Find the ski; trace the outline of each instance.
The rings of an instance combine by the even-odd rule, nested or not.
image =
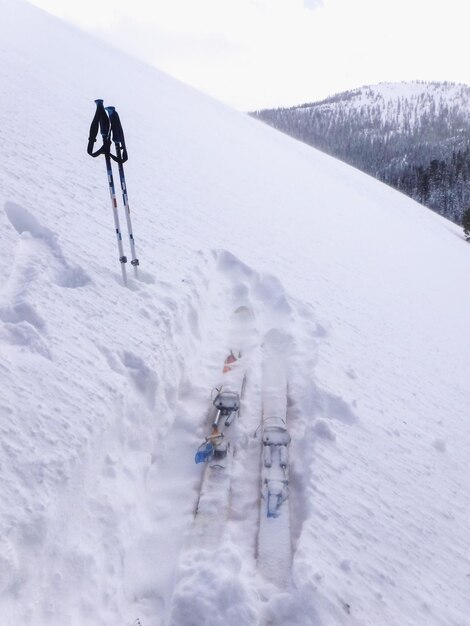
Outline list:
[[[250,353],[252,345],[253,319],[251,310],[242,305],[233,313],[230,323],[229,341],[238,347],[230,349],[222,365],[219,384],[212,390],[210,407],[206,429],[206,436],[195,452],[195,464],[204,464],[200,487],[194,513],[194,521],[191,533],[191,542],[207,548],[217,545],[222,536],[226,520],[229,514],[232,465],[236,446],[237,434],[237,424],[243,401],[249,366]]]
[[[246,380],[246,360],[239,351],[232,350],[224,361],[221,385],[214,389],[212,396],[212,407],[208,434],[203,443],[199,446],[195,456],[196,463],[205,463],[195,513],[192,536],[198,546],[207,548],[217,546],[221,539],[229,509],[231,472],[236,442],[236,431]]]
[[[194,578],[205,580],[209,587],[217,576],[217,569],[221,553],[228,539],[226,534],[231,508],[232,471],[236,462],[237,426],[243,411],[243,401],[255,338],[252,311],[245,306],[239,306],[230,317],[226,341],[227,349],[225,357],[221,362],[216,386],[212,392],[203,441],[195,450],[196,467],[203,469],[196,502],[193,511],[194,517],[179,558],[175,579],[176,583],[165,622],[166,626],[179,626],[190,622],[195,607],[191,590]]]
[[[257,560],[260,573],[268,580],[283,589],[290,584],[292,552],[290,528],[288,458],[290,439],[287,422],[287,345],[286,337],[275,329],[267,334],[264,345],[263,383],[262,398],[263,405],[261,424],[261,489]]]
[[[202,580],[216,593],[219,585],[217,581],[221,555],[226,551],[230,552],[230,527],[232,488],[232,476],[237,468],[238,421],[243,417],[244,397],[257,339],[252,310],[245,306],[239,306],[231,315],[227,325],[226,352],[221,362],[216,386],[212,391],[203,441],[195,449],[195,467],[202,468],[201,479],[193,512],[194,516],[179,557],[175,579],[175,586],[165,622],[166,626],[179,626],[191,622],[197,601],[193,596],[193,584]],[[204,612],[196,621],[204,623]]]

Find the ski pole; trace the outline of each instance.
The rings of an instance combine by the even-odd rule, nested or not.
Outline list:
[[[126,218],[131,254],[131,264],[134,268],[134,274],[137,279],[138,271],[139,261],[136,255],[135,244],[131,220],[130,210],[126,183],[123,164],[128,160],[128,156],[122,127],[119,116],[114,106],[107,106],[106,110],[109,116],[112,134],[112,139],[116,148],[116,157],[111,153],[111,158],[117,162],[118,166],[122,195]]]
[[[87,151],[90,156],[97,157],[104,153],[106,166],[108,183],[112,207],[116,235],[118,248],[119,260],[121,267],[123,283],[127,286],[127,282],[126,265],[127,259],[124,253],[118,213],[114,181],[112,170],[110,148],[111,144],[110,133],[110,123],[103,104],[103,100],[97,99],[95,101],[97,108],[91,124]],[[98,127],[102,136],[103,146],[93,153],[93,148],[98,132]]]

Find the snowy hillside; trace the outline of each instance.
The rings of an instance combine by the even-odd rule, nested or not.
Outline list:
[[[406,83],[384,83],[341,93],[322,101],[290,108],[259,111],[255,115],[275,127],[354,166],[403,192],[457,223],[461,223],[462,213],[470,203],[470,146],[468,138],[470,131],[470,86],[461,84],[417,81]]]
[[[214,101],[21,2],[0,0],[0,138],[3,156],[0,171],[0,370],[2,377],[0,400],[0,624],[31,626],[130,626],[138,617],[141,626],[254,625],[331,626],[465,626],[469,620],[470,533],[468,344],[470,250],[457,227],[375,180]],[[204,467],[193,459],[204,436],[212,388],[220,383],[223,361],[235,344],[243,348],[247,375],[236,438],[226,512],[210,517],[200,544],[194,519]],[[88,130],[97,97],[119,108],[130,156],[126,171],[141,276],[126,288],[121,283],[104,161],[86,156]],[[259,544],[260,494],[260,427],[268,381],[280,395],[290,434],[290,516],[280,528],[272,525],[269,546]],[[234,324],[234,311],[249,311],[249,331]],[[258,566],[265,548],[280,571]]]

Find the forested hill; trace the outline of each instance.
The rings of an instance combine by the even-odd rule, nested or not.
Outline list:
[[[396,188],[448,218],[460,224],[463,211],[470,206],[470,86],[446,82],[411,82],[407,83],[383,83],[342,93],[319,102],[292,107],[257,111],[251,114],[276,128],[351,164]]]

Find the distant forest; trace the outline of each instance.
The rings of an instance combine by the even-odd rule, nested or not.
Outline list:
[[[460,224],[464,210],[470,207],[470,87],[448,83],[416,83],[415,91],[403,89],[400,96],[400,85],[395,85],[397,95],[386,85],[347,92],[320,102],[293,107],[258,111],[251,114],[280,130],[362,170],[408,195],[435,211]]]

